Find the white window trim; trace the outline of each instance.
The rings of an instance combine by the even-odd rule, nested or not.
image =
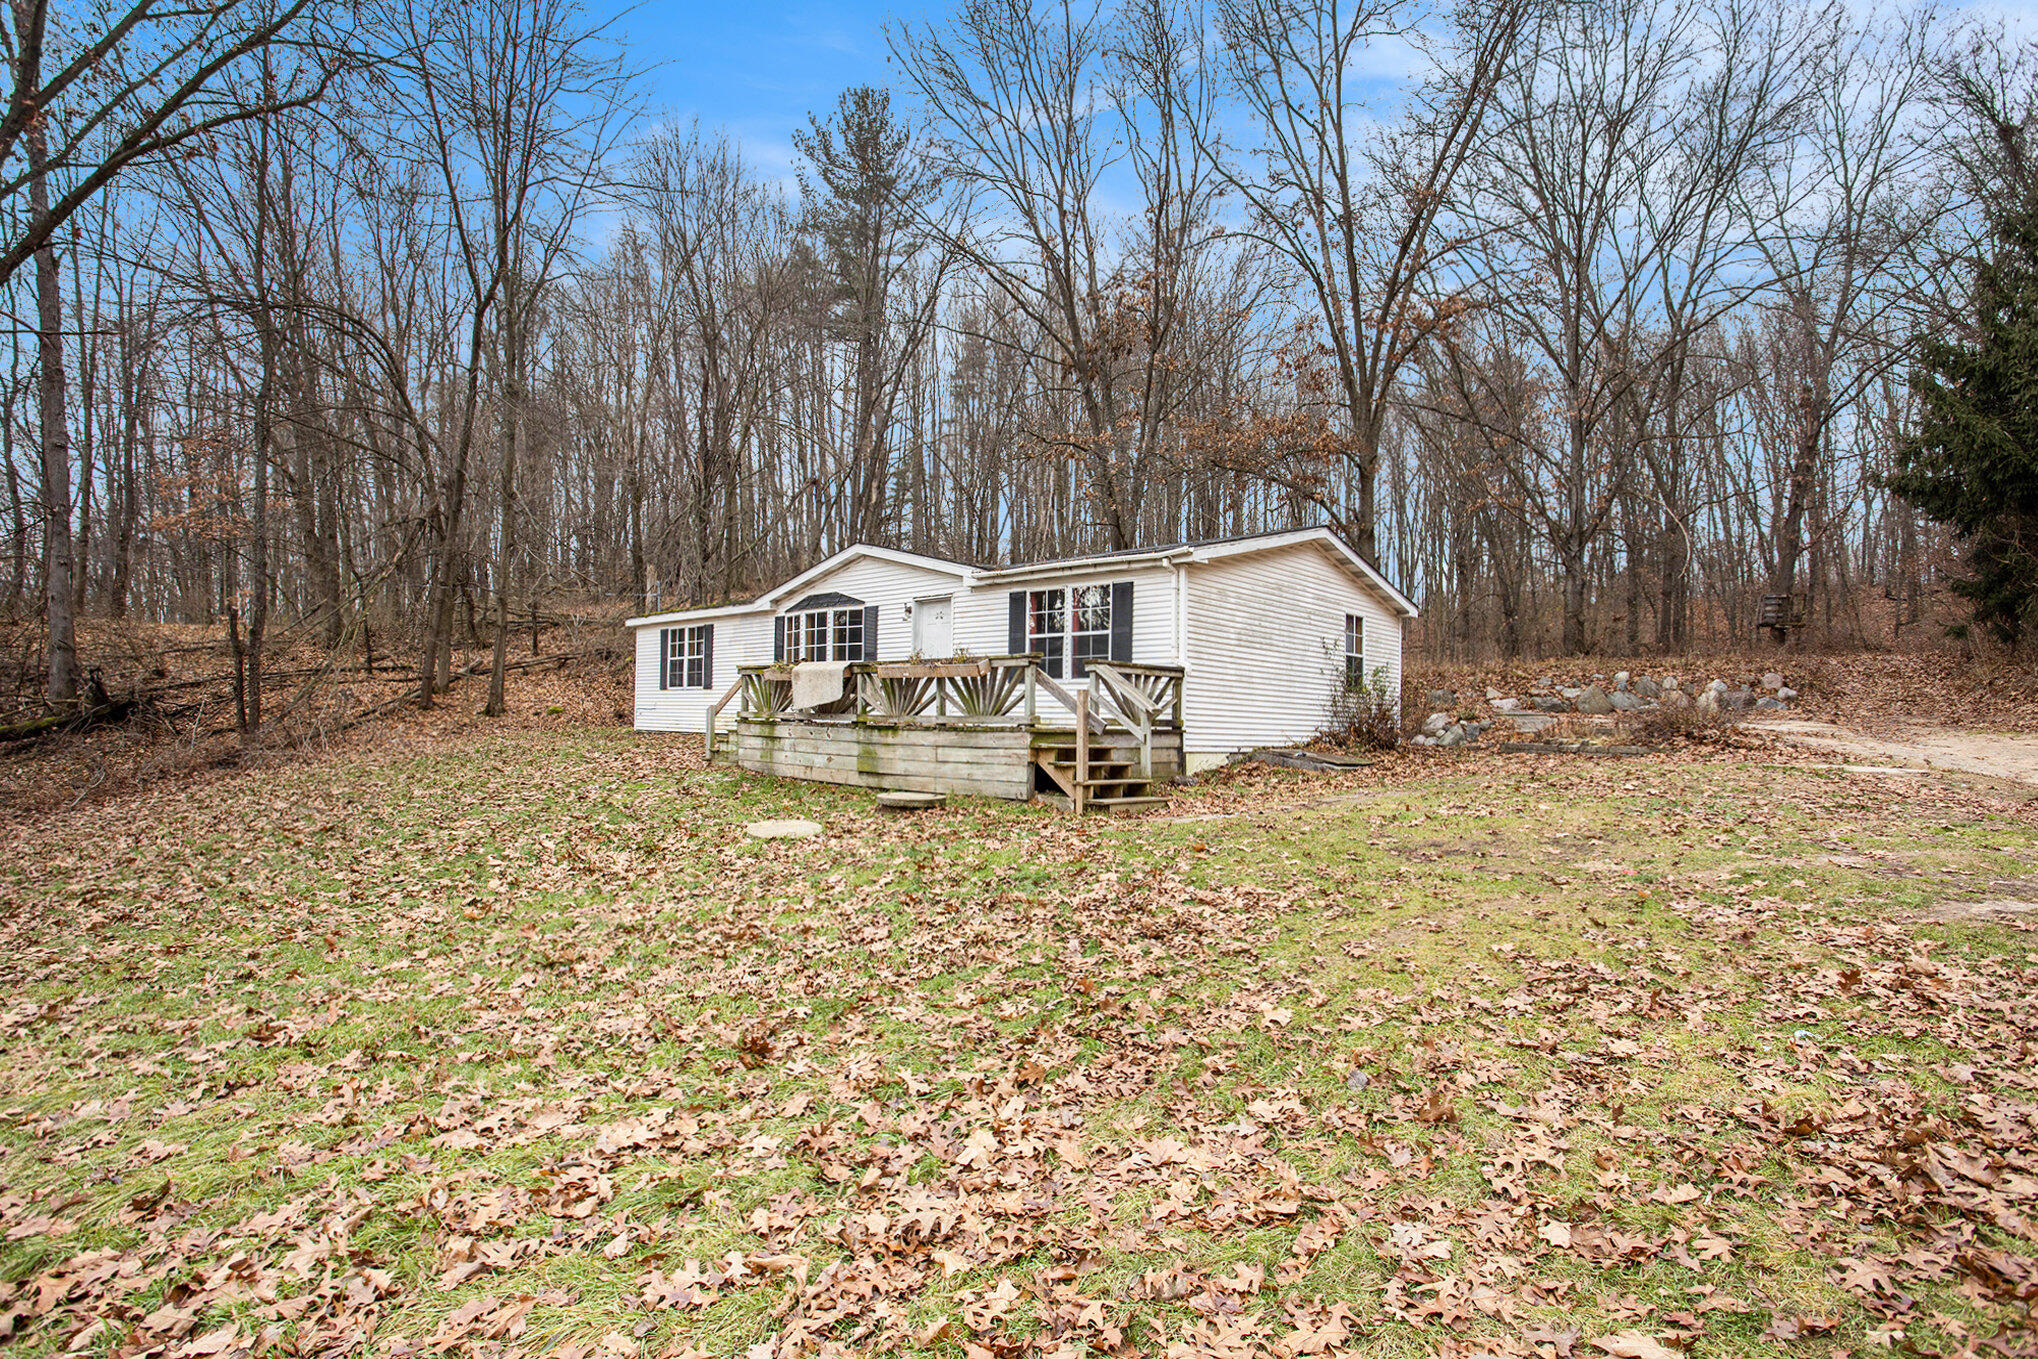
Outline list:
[[[788,662],[861,660],[869,654],[869,640],[864,636],[865,609],[861,606],[807,610],[784,615],[785,657]],[[820,645],[817,654],[810,654],[808,642],[814,631],[815,620],[819,620]],[[853,656],[846,654],[853,646],[857,654]]]
[[[667,689],[712,688],[706,668],[708,639],[712,625],[708,624],[676,625],[668,629],[669,645],[663,661]]]
[[[1044,586],[1026,591],[1026,643],[1029,650],[1043,655],[1049,675],[1057,679],[1076,678],[1078,663],[1110,662],[1113,625],[1113,588],[1117,581],[1105,580],[1071,585]],[[1060,595],[1061,626],[1054,632],[1037,632],[1034,622],[1040,613],[1053,609],[1035,609],[1036,596]],[[1101,608],[1103,623],[1101,628],[1084,629],[1080,625],[1079,593],[1094,590],[1101,599],[1092,609]],[[1078,639],[1088,639],[1097,649],[1092,654],[1078,654]],[[1048,640],[1059,640],[1059,657],[1040,644]]]

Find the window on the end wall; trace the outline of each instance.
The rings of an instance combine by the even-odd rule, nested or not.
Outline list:
[[[865,609],[860,608],[822,609],[787,615],[784,621],[785,659],[789,661],[857,661],[865,658]]]
[[[1348,688],[1357,689],[1365,685],[1364,620],[1360,614],[1346,614],[1344,640],[1345,648],[1345,683]]]
[[[1066,590],[1056,588],[1030,591],[1027,598],[1027,651],[1043,655],[1045,672],[1055,678],[1063,678],[1067,627]]]
[[[712,686],[712,624],[665,629],[664,688],[706,688]]]

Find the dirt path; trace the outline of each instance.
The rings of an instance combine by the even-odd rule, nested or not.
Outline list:
[[[1866,735],[1826,722],[1798,719],[1750,720],[1747,730],[1774,735],[1799,745],[1834,752],[1861,763],[1960,772],[2038,787],[2038,736],[1963,732],[1918,723],[1891,737]]]

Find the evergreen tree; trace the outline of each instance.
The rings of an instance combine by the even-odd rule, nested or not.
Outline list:
[[[2013,646],[2038,628],[2038,197],[2021,173],[2010,181],[2018,191],[2000,197],[1990,212],[1989,251],[1976,263],[1968,314],[1953,333],[1924,337],[1909,385],[1919,404],[1917,428],[1897,453],[1898,470],[1883,483],[1929,516],[1954,528],[1962,543],[1969,575],[1954,588],[1971,602],[1974,620]]]

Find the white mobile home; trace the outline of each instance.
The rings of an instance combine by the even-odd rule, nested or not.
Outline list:
[[[650,731],[736,731],[735,757],[795,740],[859,741],[851,782],[910,788],[939,780],[874,769],[888,759],[855,724],[905,719],[961,737],[1001,717],[1037,730],[1069,725],[1084,688],[1093,695],[1085,728],[1110,737],[1172,729],[1163,763],[1194,770],[1239,750],[1304,740],[1325,726],[1335,691],[1355,672],[1383,680],[1388,694],[1399,696],[1404,623],[1417,611],[1382,574],[1327,529],[1312,528],[994,568],[979,567],[872,546],[853,546],[745,604],[654,614],[629,621],[636,632],[635,725]],[[833,724],[833,729],[790,737],[783,727],[745,734],[752,719]],[[1007,795],[1029,796],[1037,781],[1029,777]]]

